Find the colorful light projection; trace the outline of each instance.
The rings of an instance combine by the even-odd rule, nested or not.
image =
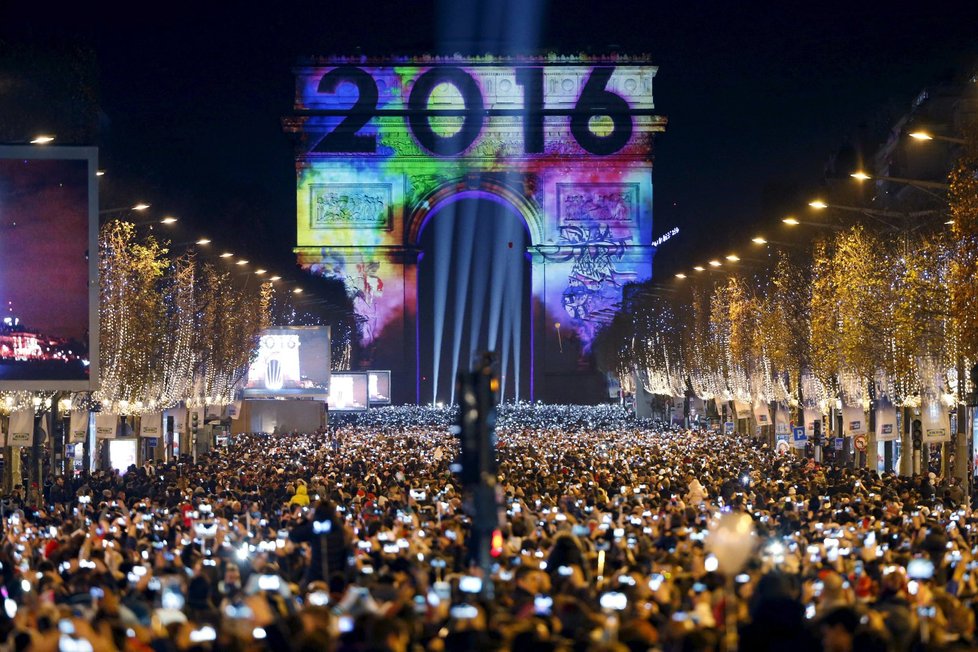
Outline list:
[[[645,58],[550,57],[509,59],[492,58],[314,59],[297,67],[295,115],[285,120],[285,129],[297,135],[297,253],[300,264],[314,273],[343,280],[362,319],[363,343],[369,347],[383,336],[411,340],[417,303],[416,268],[421,225],[441,204],[462,193],[492,197],[511,206],[527,222],[533,263],[532,294],[545,308],[548,322],[557,319],[565,324],[564,337],[576,337],[586,353],[596,326],[611,316],[625,283],[650,278],[652,269],[651,135],[664,129],[665,119],[655,114],[651,87],[657,69]],[[385,359],[397,372],[399,362]]]

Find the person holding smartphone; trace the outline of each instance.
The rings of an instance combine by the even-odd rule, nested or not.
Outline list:
[[[341,582],[344,587],[349,581],[348,559],[352,554],[351,545],[347,538],[344,523],[337,515],[336,505],[330,501],[320,500],[306,520],[300,522],[289,531],[289,539],[296,543],[307,543],[311,550],[310,562],[303,579],[303,586],[315,581],[325,581],[331,583],[335,580]]]

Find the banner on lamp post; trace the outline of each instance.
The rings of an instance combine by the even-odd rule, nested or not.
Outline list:
[[[162,413],[156,412],[152,413],[147,413],[142,415],[140,421],[140,429],[139,436],[142,438],[158,438],[162,436]]]
[[[32,445],[34,433],[34,410],[18,410],[11,413],[9,423],[6,446],[21,447]]]
[[[772,424],[769,406],[765,403],[759,400],[754,402],[753,408],[753,412],[757,425],[762,426],[766,426]]]
[[[899,434],[897,426],[897,414],[896,409],[889,397],[886,393],[878,390],[876,405],[876,433],[878,441],[894,441],[899,440]]]
[[[814,433],[814,423],[821,420],[822,416],[819,410],[812,408],[805,408],[803,411],[803,415],[806,433],[809,437],[813,437]]]
[[[881,407],[876,409],[876,432],[878,441],[895,441],[899,440],[899,433],[897,427],[897,417],[895,408],[891,405],[888,407]]]
[[[164,413],[164,419],[171,417],[173,418],[173,431],[175,440],[178,442],[180,437],[184,431],[187,420],[186,417],[187,412],[186,408],[178,406],[173,408],[167,409]]]
[[[776,434],[790,434],[790,423],[788,411],[783,405],[778,405],[775,411],[774,421]]]
[[[743,401],[733,400],[736,417],[738,419],[749,419],[751,415],[751,407],[749,403]]]
[[[84,411],[74,410],[70,412],[69,431],[69,443],[83,443],[87,438],[89,430],[89,411]]]
[[[95,414],[95,430],[97,439],[115,439],[118,422],[118,415],[110,413],[100,413]]]
[[[852,436],[860,434],[866,434],[866,426],[865,413],[860,405],[845,405],[842,407],[843,427],[843,431],[846,436]]]
[[[937,399],[931,399],[921,406],[921,422],[923,433],[923,441],[928,444],[946,442],[950,441],[950,422],[947,407]]]

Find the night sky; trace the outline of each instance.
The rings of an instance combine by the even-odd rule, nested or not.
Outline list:
[[[292,69],[298,55],[480,52],[648,52],[660,67],[655,89],[656,108],[669,119],[668,131],[655,142],[655,236],[678,225],[683,232],[660,250],[655,273],[662,279],[715,253],[739,249],[760,227],[773,225],[817,191],[834,152],[858,133],[883,129],[908,108],[921,89],[978,63],[978,2],[849,2],[797,3],[552,1],[434,2],[357,0],[353,1],[262,3],[262,12],[200,3],[145,16],[132,10],[99,13],[84,5],[77,14],[15,15],[31,3],[9,3],[0,10],[0,39],[59,56],[77,44],[94,52],[97,68],[98,142],[101,152],[103,206],[149,201],[157,212],[181,217],[179,239],[191,240],[204,233],[223,246],[279,271],[294,267],[295,189],[292,147],[280,119],[290,113],[294,93]],[[57,118],[48,118],[36,131],[57,130]]]

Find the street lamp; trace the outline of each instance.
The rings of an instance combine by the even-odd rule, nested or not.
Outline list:
[[[683,273],[677,273],[674,277],[681,280],[687,278],[687,275]]]
[[[872,179],[880,181],[886,181],[905,184],[922,189],[928,189],[947,190],[948,186],[946,183],[898,177],[871,175],[863,171],[857,171],[849,176],[859,181],[864,181]]]
[[[709,262],[708,264],[712,267],[719,267],[723,264],[718,260],[715,259],[710,261]]]
[[[202,238],[195,242],[196,245],[206,245],[211,243],[211,240],[207,238]]]
[[[219,255],[220,258],[229,258],[234,256],[234,254],[230,252],[225,252]]]
[[[760,236],[759,236],[752,238],[752,242],[758,245],[763,245],[768,243],[768,241],[764,238]]]
[[[792,226],[796,226],[800,224],[799,220],[793,217],[786,217],[781,221],[787,225]]]
[[[924,217],[936,214],[940,211],[932,209],[917,211],[910,211],[904,212],[834,204],[829,204],[819,199],[810,201],[808,205],[817,210],[823,210],[827,208],[859,213],[876,218],[909,218]]]
[[[142,203],[138,203],[131,206],[119,207],[108,209],[99,210],[99,215],[127,211],[143,211],[151,207],[149,204]]]
[[[929,132],[922,130],[918,130],[913,132],[907,133],[910,137],[920,141],[928,141],[935,140],[959,144],[964,144],[968,141],[962,138],[938,135],[932,134]]]
[[[178,220],[178,218],[171,216],[166,216],[160,220],[161,225],[162,224],[166,224],[167,225],[176,223]]]
[[[739,262],[740,258],[735,254],[730,254],[726,256],[726,260],[730,261],[731,262]]]
[[[46,135],[39,135],[30,141],[31,144],[43,145],[48,144],[54,141],[54,136]]]

